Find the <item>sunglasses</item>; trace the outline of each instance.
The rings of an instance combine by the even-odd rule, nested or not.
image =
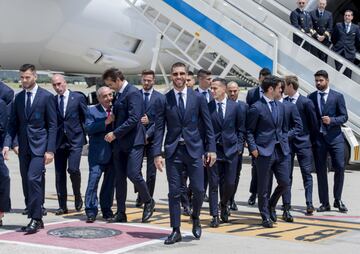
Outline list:
[[[182,76],[186,74],[185,72],[179,72],[175,73],[172,73],[172,76],[176,77],[177,76]]]

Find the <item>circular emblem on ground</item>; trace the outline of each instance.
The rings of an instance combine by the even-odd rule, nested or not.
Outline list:
[[[111,229],[99,227],[66,227],[62,228],[54,229],[48,231],[47,234],[50,235],[63,238],[92,239],[106,238],[122,234],[123,233],[119,230]]]

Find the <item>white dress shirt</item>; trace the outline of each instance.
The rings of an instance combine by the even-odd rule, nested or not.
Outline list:
[[[179,104],[179,95],[177,95],[181,92],[182,93],[182,97],[184,104],[184,109],[186,109],[187,95],[187,88],[186,85],[182,91],[177,91],[179,90],[174,89],[175,96],[177,103],[178,106]]]
[[[203,94],[203,92],[206,92],[206,99],[208,103],[210,100],[210,90],[208,89],[204,90],[199,87],[198,88],[199,93]]]
[[[63,108],[64,115],[65,117],[68,102],[69,98],[70,91],[68,89],[64,92],[63,96],[65,97],[63,97],[64,105],[64,110]],[[58,104],[60,107],[60,95],[56,96],[58,97]]]
[[[28,95],[27,97],[27,92],[31,92],[31,105],[32,105],[38,89],[38,85],[36,83],[35,86],[31,89],[26,89],[25,92],[25,105],[27,105],[27,101]]]
[[[221,105],[222,107],[223,119],[225,119],[226,107],[227,98],[225,95],[225,98],[221,101],[215,100],[216,104],[217,113],[218,111],[219,113],[218,103],[222,103]]]

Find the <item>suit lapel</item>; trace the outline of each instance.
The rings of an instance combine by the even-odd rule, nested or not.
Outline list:
[[[172,89],[169,93],[169,98],[171,107],[175,109],[177,113],[179,120],[182,121],[182,118],[180,113],[179,108],[177,104],[176,95],[174,89]]]
[[[187,91],[186,105],[185,108],[184,119],[186,119],[190,111],[190,109],[189,111],[191,105],[190,104],[191,100],[192,102],[193,93],[192,95],[192,91],[191,89],[187,89],[186,87]]]
[[[22,109],[23,109],[24,118],[26,119],[27,118],[26,113],[25,97],[25,95],[26,91],[24,90],[20,92],[18,96],[19,96],[19,105],[20,103],[19,108]]]
[[[229,117],[230,111],[231,113],[234,109],[235,112],[235,109],[231,108],[231,103],[229,103],[229,99],[227,99],[226,102],[225,115],[224,119],[223,124],[225,124]]]
[[[322,111],[323,115],[327,115],[329,105],[331,102],[333,98],[333,93],[331,89],[330,89],[328,94],[327,99],[324,106],[324,111],[323,113]]]
[[[30,115],[28,116],[28,120],[32,114],[37,103],[39,102],[40,98],[42,92],[40,87],[38,87],[37,91],[34,98],[33,102],[31,106]]]
[[[268,105],[265,99],[262,97],[261,100],[263,104],[263,107],[265,107],[265,109],[268,114],[267,114],[270,118],[272,122],[274,125],[275,126],[276,124],[272,116],[272,114],[271,110],[270,110]]]
[[[65,119],[68,115],[69,109],[72,105],[74,101],[74,97],[72,92],[70,90],[69,93],[69,97],[67,103],[66,109],[65,112],[65,117],[64,117]]]

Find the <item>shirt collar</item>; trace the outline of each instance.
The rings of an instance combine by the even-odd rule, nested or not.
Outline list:
[[[329,86],[326,90],[322,91],[318,90],[319,95],[321,93],[323,93],[328,94],[330,89],[330,88]]]
[[[123,93],[124,90],[128,84],[127,80],[122,81],[124,82],[121,88],[118,93]]]
[[[291,97],[290,98],[297,100],[298,100],[298,99],[300,95],[298,91]]]
[[[69,94],[70,92],[67,88],[63,95],[65,98],[69,97]]]
[[[207,92],[208,94],[209,90],[210,89],[203,90],[202,87],[201,89],[199,85],[198,89],[200,93]]]
[[[145,93],[149,93],[150,97],[152,94],[154,89],[152,87],[150,90],[146,91],[142,88],[142,90],[141,88],[143,95]]]
[[[222,101],[215,100],[216,104],[221,103],[223,104],[221,105],[226,105],[227,98],[226,95]]]
[[[182,91],[179,91],[174,88],[174,91],[177,96],[180,92],[181,92],[183,96],[186,96],[187,94],[187,87],[186,85]]]
[[[106,108],[101,104],[100,104],[104,111],[105,112],[107,112],[107,108]],[[111,109],[111,108],[110,107],[110,109]]]
[[[38,89],[38,85],[36,83],[35,86],[31,89],[26,89],[26,92],[31,92],[32,94],[36,94],[36,93]]]
[[[263,97],[267,103],[271,103],[269,102],[273,101],[275,100],[272,100],[265,96],[265,95],[264,93]]]

